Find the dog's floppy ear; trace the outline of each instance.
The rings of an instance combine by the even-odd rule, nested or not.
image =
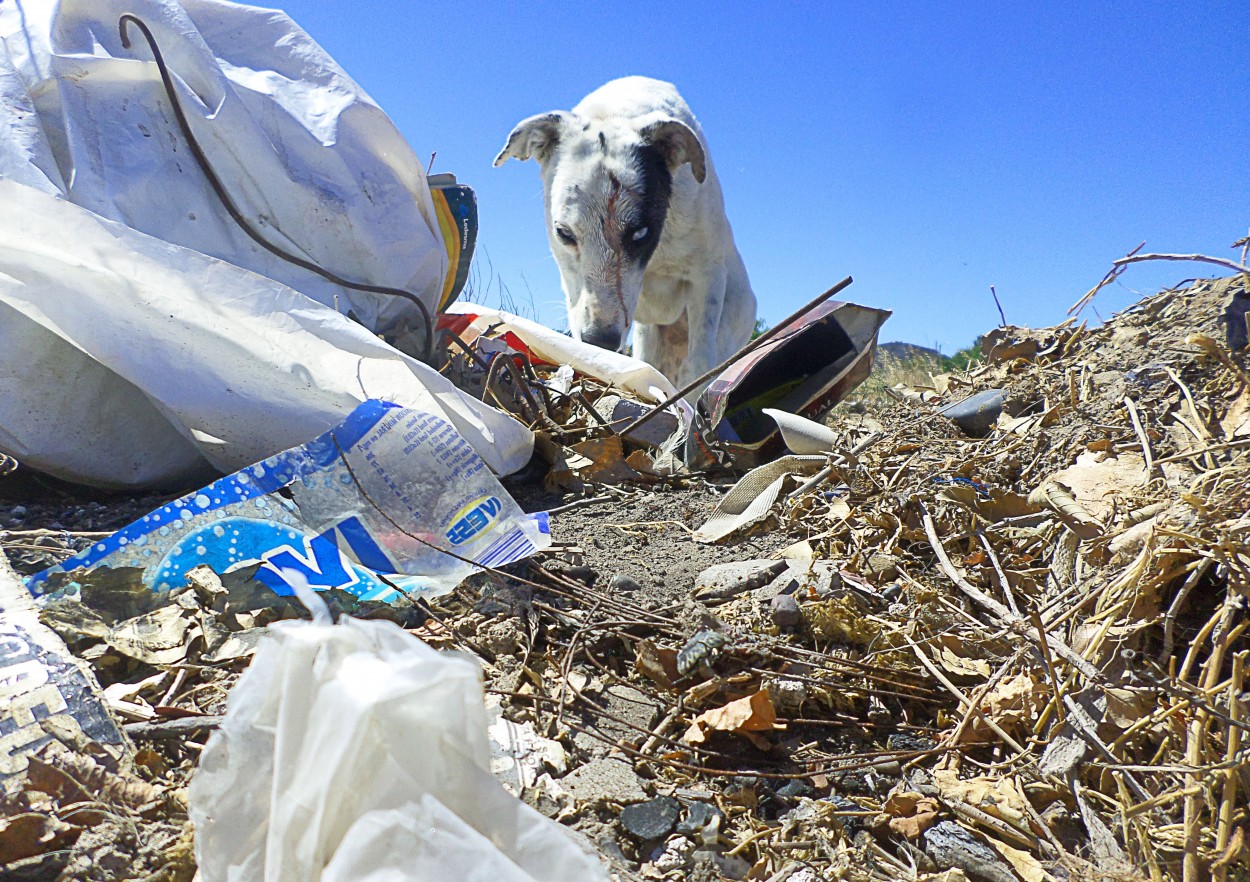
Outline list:
[[[639,133],[643,142],[656,147],[665,155],[670,169],[674,171],[683,163],[689,162],[696,181],[702,184],[706,177],[706,163],[704,150],[695,133],[688,125],[674,118],[664,117],[640,127]]]
[[[504,147],[494,160],[493,165],[497,167],[511,157],[523,161],[535,157],[540,163],[544,162],[556,145],[569,116],[566,112],[555,111],[533,116],[520,122],[511,132]]]

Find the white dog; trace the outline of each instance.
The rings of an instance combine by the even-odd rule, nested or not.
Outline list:
[[[644,77],[629,77],[609,82],[586,97],[571,111],[556,111],[531,117],[516,125],[494,163],[497,167],[510,157],[538,160],[542,171],[548,238],[561,273],[572,333],[577,338],[611,350],[623,350],[632,323],[636,323],[634,354],[681,386],[709,370],[748,341],[756,322],[756,301],[724,211],[722,193],[698,122],[673,85]]]

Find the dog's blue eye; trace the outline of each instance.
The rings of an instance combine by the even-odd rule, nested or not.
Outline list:
[[[555,229],[556,234],[560,241],[569,246],[576,246],[577,240],[575,236],[566,228],[558,225]]]
[[[644,226],[639,228],[632,233],[631,238],[634,241],[640,241],[647,237],[649,233],[649,228]]]

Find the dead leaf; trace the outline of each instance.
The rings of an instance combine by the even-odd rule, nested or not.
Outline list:
[[[1016,824],[1027,824],[1029,816],[1026,799],[1018,783],[1013,777],[983,776],[961,779],[954,769],[938,769],[933,774],[933,780],[944,798],[964,803],[1005,821]]]
[[[1055,878],[1044,870],[1039,860],[1026,851],[1009,846],[993,837],[985,836],[985,840],[1007,861],[1025,882],[1055,882]]]
[[[1220,423],[1225,439],[1230,441],[1239,438],[1250,436],[1250,387],[1243,390],[1236,400],[1231,404],[1227,413]]]
[[[1111,513],[1116,497],[1135,495],[1145,487],[1145,460],[1140,454],[1127,452],[1114,456],[1086,451],[1078,456],[1075,464],[1050,476],[1050,480],[1060,483],[1090,517],[1102,524]]]
[[[1107,687],[1103,689],[1107,702],[1107,714],[1111,722],[1122,729],[1126,729],[1145,716],[1149,709],[1146,697],[1140,692],[1133,690]]]
[[[892,816],[888,823],[889,829],[911,841],[918,839],[922,833],[937,822],[940,806],[936,799],[913,792],[903,792],[892,795],[884,806],[884,811]]]
[[[651,639],[645,639],[638,644],[635,660],[635,670],[647,677],[660,686],[666,689],[675,689],[675,682],[681,679],[677,666],[677,653],[675,649],[657,646]]]
[[[185,661],[191,640],[200,633],[197,625],[194,634],[190,633],[195,623],[189,611],[178,605],[170,604],[154,612],[123,621],[109,630],[106,642],[120,653],[148,664],[163,665]]]
[[[705,742],[708,731],[726,731],[744,736],[759,746],[757,739],[748,737],[750,733],[770,731],[776,728],[776,711],[768,691],[764,689],[743,698],[732,701],[721,707],[711,709],[700,714],[693,722],[683,737],[685,743],[698,744]]]
[[[1026,672],[1020,672],[1015,677],[1000,684],[992,690],[982,699],[980,710],[1002,728],[1009,732],[1023,724],[1031,724],[1038,716],[1049,699],[1050,693],[1049,685],[1036,680]],[[979,741],[991,735],[991,731],[979,717],[974,717],[963,731],[961,742]]]
[[[67,824],[54,817],[37,812],[25,812],[7,817],[0,817],[0,866],[66,847],[75,839],[81,828]]]
[[[804,619],[813,636],[826,641],[855,645],[866,645],[876,642],[881,636],[882,629],[880,625],[866,617],[855,599],[850,594],[823,601],[804,604],[801,608]]]
[[[964,677],[973,677],[985,679],[991,676],[992,670],[988,661],[981,659],[973,659],[958,655],[946,646],[942,646],[938,654],[938,662],[949,673]]]

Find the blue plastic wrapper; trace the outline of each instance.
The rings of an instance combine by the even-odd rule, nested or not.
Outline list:
[[[253,465],[161,507],[63,563],[28,578],[27,587],[37,596],[47,593],[51,574],[101,566],[143,568],[143,582],[158,592],[184,587],[188,570],[206,564],[218,575],[256,566],[254,577],[280,595],[294,594],[286,574],[296,573],[317,590],[339,588],[367,601],[445,594],[480,566],[497,567],[520,560],[549,545],[546,515],[526,515],[452,425],[437,416],[373,400],[360,404],[342,423],[314,440]]]

